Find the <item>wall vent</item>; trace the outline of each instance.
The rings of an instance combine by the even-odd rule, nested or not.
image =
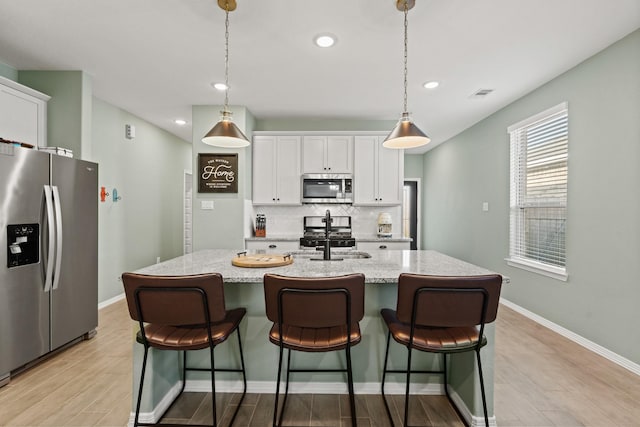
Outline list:
[[[490,94],[495,90],[492,89],[479,89],[470,96],[470,98],[483,98]]]

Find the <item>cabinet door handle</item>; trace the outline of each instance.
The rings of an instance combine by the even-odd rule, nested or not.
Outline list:
[[[379,249],[387,249],[387,246],[385,245],[381,245],[380,244]]]
[[[277,199],[274,198],[271,200],[275,201]]]
[[[274,244],[270,244],[268,247],[271,249],[273,249],[277,247],[278,246]]]

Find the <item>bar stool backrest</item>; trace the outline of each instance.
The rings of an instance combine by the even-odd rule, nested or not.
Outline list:
[[[130,316],[134,320],[160,325],[182,326],[187,325],[203,325],[207,323],[207,316],[210,322],[218,322],[223,320],[226,315],[223,281],[222,276],[217,273],[181,276],[155,276],[130,273],[124,273],[122,277]],[[205,310],[208,306],[208,317]]]
[[[490,275],[457,277],[447,276],[433,276],[401,273],[398,282],[397,317],[401,322],[411,324],[414,303],[416,308],[416,315],[415,324],[420,326],[443,327],[454,327],[471,326],[494,322],[497,315],[502,280],[502,276],[494,274]],[[486,295],[486,315],[483,320],[483,295]]]
[[[315,293],[283,291],[282,296],[282,313],[283,323],[300,327],[323,328],[343,325],[347,324],[345,300],[345,294],[340,292]],[[269,274],[265,274],[264,282],[266,313],[269,320],[278,324],[278,309],[281,290],[293,289],[312,290],[347,289],[351,296],[351,323],[362,320],[364,313],[364,275],[360,274],[332,277],[309,278],[291,277]]]

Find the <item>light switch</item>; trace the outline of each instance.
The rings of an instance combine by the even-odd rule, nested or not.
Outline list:
[[[489,203],[487,202],[483,202],[482,205],[482,211],[484,212],[488,212],[489,210]]]
[[[201,209],[204,210],[214,210],[214,201],[212,200],[202,200],[201,203]]]

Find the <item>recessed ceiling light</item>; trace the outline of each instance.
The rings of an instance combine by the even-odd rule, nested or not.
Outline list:
[[[176,119],[174,120],[175,124],[182,126],[186,124],[187,122],[186,120],[182,119]]]
[[[438,87],[439,86],[439,82],[435,81],[431,81],[424,83],[423,87],[424,86],[427,89],[433,89]]]
[[[334,35],[325,33],[326,34],[321,34],[316,36],[314,39],[314,43],[319,47],[325,48],[330,47],[334,45],[337,39]]]
[[[220,91],[224,91],[228,89],[228,87],[226,84],[222,83],[214,83],[213,86],[216,89]]]

